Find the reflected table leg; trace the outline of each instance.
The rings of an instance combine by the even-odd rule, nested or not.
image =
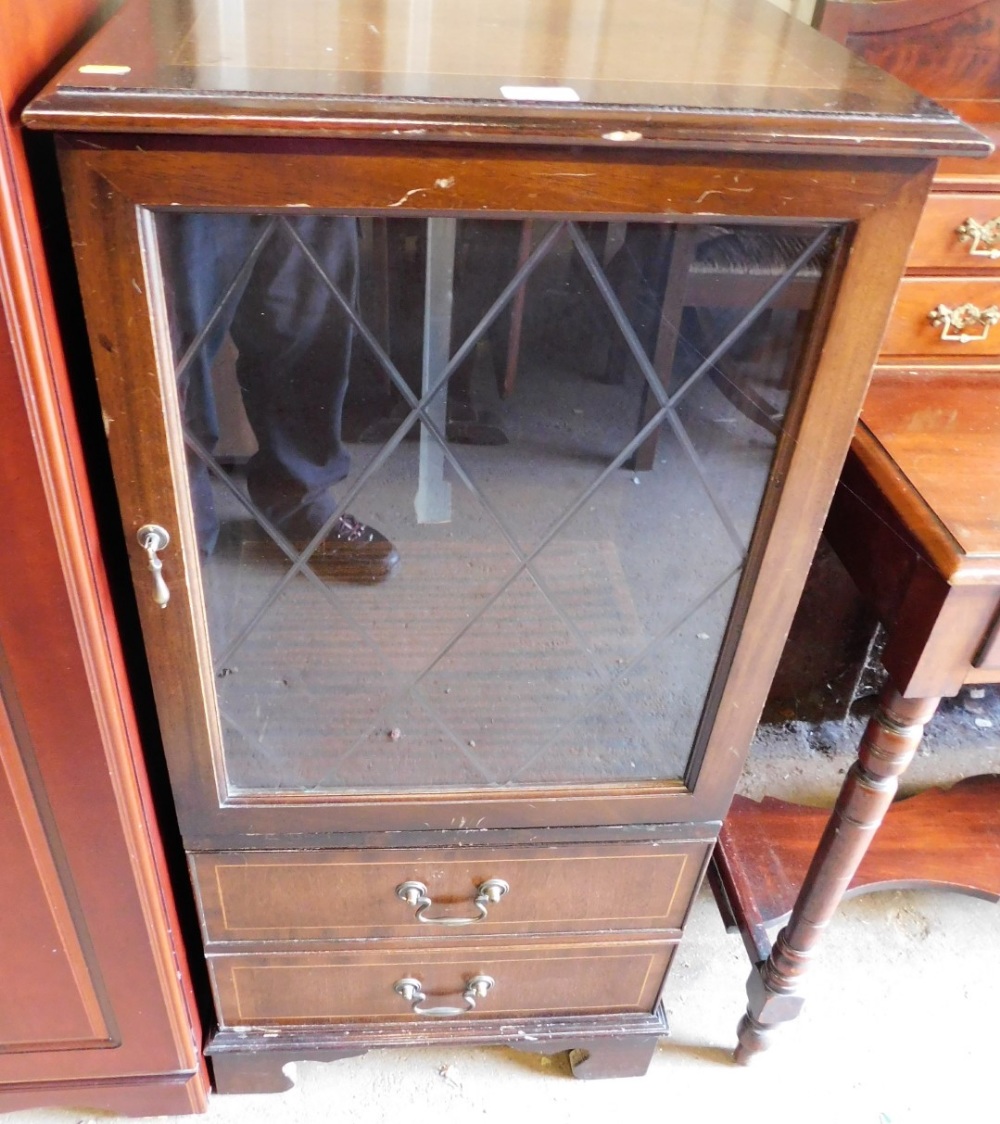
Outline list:
[[[451,336],[455,250],[457,222],[454,218],[428,218],[423,352],[421,393],[425,398],[436,385],[448,362]],[[451,489],[445,477],[443,448],[425,426],[421,426],[418,487],[415,504],[418,523],[444,523],[451,521]],[[441,390],[424,405],[427,415],[444,435],[447,427],[447,392]]]

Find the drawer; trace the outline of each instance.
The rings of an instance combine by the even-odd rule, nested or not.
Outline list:
[[[931,194],[927,201],[915,237],[907,267],[911,269],[959,270],[976,274],[1000,271],[1000,255],[994,259],[987,255],[990,249],[1000,250],[1000,195],[966,193],[956,194]],[[961,240],[957,231],[970,221],[983,227],[995,220],[995,243],[981,238],[976,254],[973,240]]]
[[[202,853],[190,857],[207,943],[242,941],[324,940],[449,935],[680,929],[712,844],[702,841],[602,845],[590,844],[538,847]],[[413,905],[401,899],[396,890],[406,883],[419,883],[426,890]],[[510,888],[495,901],[489,900],[489,883],[500,880]]]
[[[400,1019],[411,1022],[505,1017],[653,1011],[676,944],[662,941],[624,941],[607,943],[511,943],[485,947],[462,942],[459,948],[443,949],[415,945],[413,951],[389,950],[279,954],[212,955],[208,957],[222,1026],[286,1025]],[[472,990],[483,977],[494,982],[484,994]],[[447,1010],[449,1015],[427,1015],[426,1008]],[[404,993],[406,981],[413,981],[410,992]]]
[[[964,342],[942,338],[942,327],[930,323],[929,314],[941,304],[953,309],[969,303],[982,311],[992,307],[1000,310],[1000,274],[995,278],[907,278],[902,283],[881,349],[881,362],[893,356],[939,358],[949,361],[975,359],[981,364],[984,358],[1000,356],[1000,324],[990,327],[970,326],[964,330],[969,336],[982,337]]]

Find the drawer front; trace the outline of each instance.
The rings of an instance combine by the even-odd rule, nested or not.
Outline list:
[[[525,945],[515,942],[490,948],[464,944],[459,948],[298,954],[212,955],[208,959],[216,994],[220,1023],[224,1026],[292,1025],[400,1019],[412,1022],[504,1017],[651,1011],[657,1001],[675,945],[668,942],[634,942]],[[473,1010],[466,991],[484,977],[494,982],[485,994],[472,994]],[[445,1009],[444,1016],[419,1013],[428,1009]],[[407,994],[402,981],[413,981]]]
[[[932,194],[927,201],[916,233],[907,268],[963,271],[974,274],[1000,272],[1000,194]],[[992,250],[997,251],[997,257],[989,256]]]
[[[295,852],[231,852],[191,855],[206,942],[360,939],[370,937],[394,937],[629,930],[679,930],[700,877],[711,843],[663,843],[506,848],[469,848]],[[398,888],[416,882],[425,890],[412,905],[399,897]],[[496,901],[489,900],[489,884],[500,880],[509,887]],[[488,890],[484,901],[477,902],[484,884]]]
[[[942,358],[949,361],[975,359],[981,363],[984,358],[1000,356],[1000,324],[988,325],[971,324],[957,331],[932,323],[929,314],[941,305],[953,310],[969,303],[982,312],[993,309],[1000,313],[1000,276],[993,278],[907,278],[902,283],[881,350],[882,362],[893,356],[908,357]],[[970,337],[964,341],[942,337],[963,333]]]

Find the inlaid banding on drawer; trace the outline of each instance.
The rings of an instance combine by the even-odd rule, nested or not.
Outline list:
[[[437,1017],[413,1013],[412,1003],[396,989],[401,980],[418,980],[426,997],[423,1005],[455,1007],[454,1020],[515,1016],[651,1011],[657,1000],[675,944],[645,941],[614,944],[554,944],[527,948],[514,943],[497,948],[466,946],[462,949],[302,954],[215,955],[209,957],[222,1026],[314,1024],[336,1021],[402,1019],[417,1022]],[[494,983],[472,1010],[466,1010],[461,997],[471,981],[486,976]]]
[[[576,845],[535,850],[529,848],[295,852],[243,852],[199,854],[190,857],[208,942],[357,939],[387,937],[633,930],[679,930],[706,859],[708,842],[598,846]],[[397,893],[408,883],[420,883],[432,904],[421,911],[427,922],[417,919],[418,908]],[[509,884],[509,890],[481,907],[476,903],[482,887],[497,879]]]

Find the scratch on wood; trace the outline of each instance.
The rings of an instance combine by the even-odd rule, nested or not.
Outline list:
[[[417,194],[424,194],[428,193],[428,189],[424,188],[415,188],[408,191],[397,201],[388,205],[391,208],[395,208],[403,205],[408,199]]]
[[[704,201],[708,196],[713,195],[725,196],[727,191],[734,193],[753,193],[755,187],[738,187],[732,186],[727,189],[706,189],[695,201],[695,206]]]

